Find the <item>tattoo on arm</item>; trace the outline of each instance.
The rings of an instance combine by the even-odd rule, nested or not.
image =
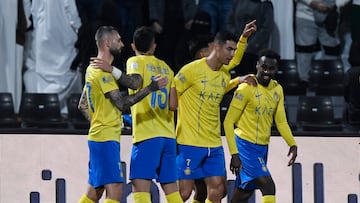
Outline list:
[[[91,118],[89,112],[88,104],[86,95],[86,91],[84,89],[79,100],[78,108],[85,118],[89,121],[91,120]]]
[[[121,86],[135,90],[139,88],[142,82],[142,78],[140,74],[122,74],[118,82]]]
[[[107,98],[108,97],[109,97],[113,105],[114,105],[121,111],[125,111],[129,109],[132,105],[138,102],[148,95],[151,91],[149,87],[145,87],[135,94],[131,95],[122,95],[120,91],[118,90],[114,90],[109,92],[105,94]]]

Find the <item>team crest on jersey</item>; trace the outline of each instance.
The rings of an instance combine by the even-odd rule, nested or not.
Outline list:
[[[131,70],[137,70],[139,65],[137,65],[139,64],[135,61],[131,63],[129,67]]]
[[[274,99],[277,103],[279,100],[279,96],[277,92],[275,92],[273,96]]]
[[[190,175],[191,173],[191,171],[189,167],[186,167],[185,171],[184,169],[184,173],[187,175]]]
[[[104,76],[102,79],[103,83],[108,83],[113,81],[113,79],[112,75],[108,75],[110,76]]]

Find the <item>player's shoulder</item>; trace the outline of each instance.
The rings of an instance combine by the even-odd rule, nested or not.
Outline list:
[[[243,92],[241,93],[249,92],[256,89],[256,87],[245,82],[244,83],[240,83],[236,89],[235,91],[238,92]]]
[[[181,68],[179,72],[189,72],[193,73],[201,70],[201,66],[202,68],[206,63],[206,58],[201,58],[203,59],[198,59],[193,61],[186,64]]]
[[[273,88],[277,88],[282,89],[282,85],[277,81],[278,80],[272,79],[270,83],[270,84]]]

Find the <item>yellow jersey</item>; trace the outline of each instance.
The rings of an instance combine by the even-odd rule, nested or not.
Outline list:
[[[262,145],[268,145],[271,134],[271,128],[273,124],[273,120],[275,120],[276,125],[281,135],[285,140],[289,146],[296,145],[296,144],[286,118],[286,114],[284,106],[284,96],[282,86],[274,80],[271,80],[267,87],[259,84],[255,87],[245,83],[239,85],[237,89],[234,93],[234,95],[229,107],[226,119],[233,120],[237,120],[236,127],[234,131],[237,136],[252,143]],[[229,145],[231,154],[237,153],[237,149],[234,148],[235,144],[230,142]],[[231,132],[231,130],[225,129],[225,132]],[[230,134],[226,136],[233,136],[233,135]]]
[[[241,37],[239,41],[233,58],[228,65],[223,65],[217,72],[211,69],[206,62],[206,58],[199,59],[185,65],[178,73],[175,77],[175,84],[178,96],[178,112],[176,132],[177,143],[179,144],[202,147],[217,147],[222,146],[221,135],[220,112],[220,103],[225,93],[230,90],[229,86],[230,79],[231,77],[229,71],[230,70],[240,63],[242,57],[246,46],[247,38]]]
[[[84,88],[86,92],[87,102],[88,100],[89,113],[91,117],[90,127],[88,135],[88,139],[93,141],[97,141],[99,142],[113,140],[120,142],[121,126],[122,122],[121,111],[117,108],[111,103],[110,98],[105,98],[105,93],[109,92],[113,90],[118,90],[119,88],[115,78],[113,77],[111,73],[103,72],[102,70],[94,68],[90,66],[87,69],[85,77],[85,84]]]
[[[175,74],[165,62],[153,56],[140,55],[138,56],[133,56],[127,60],[127,73],[130,74],[136,73],[141,75],[143,81],[141,87],[137,90],[133,90],[129,89],[129,94],[133,94],[150,84],[154,76],[159,75],[168,77],[168,83],[166,87],[160,90],[153,92],[131,107],[131,113],[133,121],[132,129],[133,133],[133,143],[135,143],[148,139],[156,137],[162,137],[175,138],[174,114],[169,108],[169,100],[170,90],[174,85],[173,79]]]

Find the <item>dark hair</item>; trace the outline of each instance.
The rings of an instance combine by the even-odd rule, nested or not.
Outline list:
[[[133,44],[134,43],[137,50],[141,52],[147,52],[150,48],[151,44],[153,43],[155,39],[155,35],[154,31],[150,28],[145,26],[143,26],[139,28],[134,32],[133,40]]]
[[[193,40],[189,41],[189,49],[191,57],[194,59],[197,52],[204,48],[207,48],[209,45],[213,40],[213,36],[209,35],[198,35],[200,36],[196,36]]]
[[[95,34],[95,39],[98,44],[99,39],[100,40],[103,40],[107,35],[112,34],[113,30],[114,31],[118,32],[116,28],[112,26],[100,26],[97,30]]]
[[[214,39],[214,42],[219,44],[221,45],[226,43],[226,41],[232,41],[237,42],[238,40],[238,38],[232,33],[228,31],[219,31],[216,35]]]
[[[258,56],[259,61],[261,57],[264,56],[268,58],[275,59],[276,59],[278,64],[279,64],[280,60],[280,55],[276,52],[270,49],[263,49],[259,51]]]

